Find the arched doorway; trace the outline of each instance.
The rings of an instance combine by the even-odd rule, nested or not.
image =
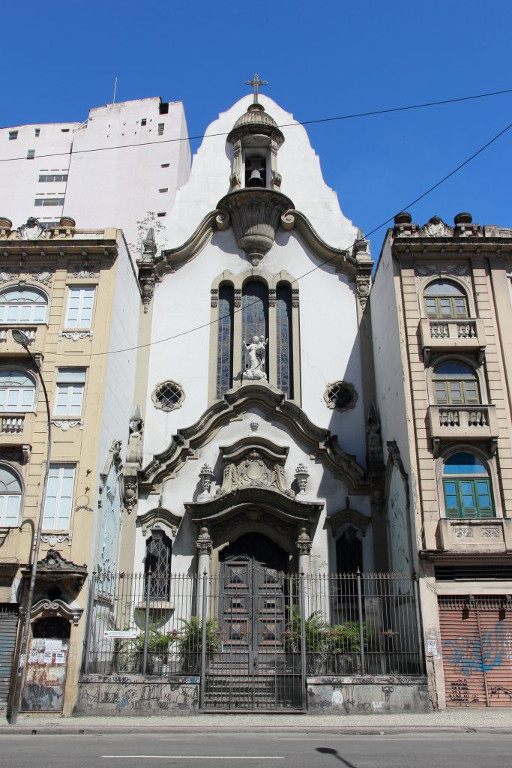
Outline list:
[[[289,554],[267,536],[257,532],[244,534],[219,553],[219,625],[222,641],[222,650],[208,672],[206,706],[245,709],[298,708],[302,707],[300,671],[291,654],[285,652],[284,638],[287,618],[295,590],[288,575]]]

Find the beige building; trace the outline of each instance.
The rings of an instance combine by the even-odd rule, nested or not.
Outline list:
[[[121,523],[120,480],[122,440],[127,433],[134,392],[135,347],[138,330],[139,287],[121,230],[78,230],[73,219],[63,217],[55,228],[43,229],[34,218],[15,231],[7,218],[0,218],[1,269],[0,274],[0,633],[6,639],[1,652],[4,671],[13,666],[16,635],[21,636],[18,608],[26,604],[33,549],[42,502],[46,461],[50,460],[34,597],[31,614],[32,630],[21,709],[71,712],[82,653],[87,577],[96,554],[115,567],[119,527]],[[7,707],[9,675],[0,679],[0,710]],[[47,387],[51,426],[50,458],[48,454],[48,421],[41,376]],[[13,339],[13,330],[22,330],[28,338],[30,354]]]
[[[423,226],[412,223],[410,213],[399,214],[384,243],[370,298],[378,401],[387,466],[386,498],[391,569],[403,571],[409,561],[419,574],[424,636],[432,706],[510,706],[512,702],[512,666],[510,648],[512,633],[512,496],[511,365],[512,321],[511,302],[512,230],[474,224],[470,213],[457,214],[453,228],[435,216]]]

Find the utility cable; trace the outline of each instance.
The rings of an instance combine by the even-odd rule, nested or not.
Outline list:
[[[355,243],[365,239],[392,221],[399,212],[406,210],[420,201],[467,165],[495,142],[508,131],[512,128],[512,121],[481,147],[418,197],[401,208],[393,215],[380,224],[369,231],[366,236],[356,238],[352,244],[345,250],[349,250]],[[157,345],[169,341],[179,338],[208,327],[219,322],[225,315],[214,320],[165,338],[132,347],[102,352],[90,353],[95,356],[114,354],[131,351]],[[292,284],[297,283],[321,267],[327,265],[333,261],[338,257],[337,254],[329,259],[323,260],[321,264],[317,265],[294,280]],[[233,310],[233,314],[241,312],[242,308]]]
[[[282,124],[278,128],[301,126],[354,119],[364,117],[381,115],[447,105],[447,104],[458,103],[512,93],[512,88],[462,97],[402,106],[336,116]],[[86,149],[55,153],[38,154],[33,158],[29,158],[25,155],[20,157],[8,158],[0,158],[0,162],[9,162],[30,159],[39,159],[62,156],[67,156],[71,154],[82,154],[128,148],[140,147],[152,145],[205,139],[223,136],[227,136],[230,132],[217,132],[219,133],[201,134],[185,137],[179,137],[138,143],[134,143],[103,147],[98,147]]]

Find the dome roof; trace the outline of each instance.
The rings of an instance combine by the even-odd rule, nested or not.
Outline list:
[[[265,134],[274,136],[279,143],[284,142],[284,137],[274,119],[267,113],[262,105],[258,103],[251,103],[244,114],[238,118],[227,138],[228,142],[234,142],[242,135],[247,135],[253,133]]]

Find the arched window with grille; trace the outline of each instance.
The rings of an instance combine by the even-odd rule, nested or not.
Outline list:
[[[424,292],[425,311],[428,317],[434,319],[452,319],[465,318],[469,317],[467,296],[463,288],[453,281],[447,280],[437,280],[428,284]]]
[[[48,299],[45,293],[37,289],[30,287],[21,287],[17,286],[6,289],[0,293],[0,323],[19,324],[41,324],[47,321]]]
[[[36,387],[35,381],[30,374],[22,370],[0,370],[0,412],[5,413],[31,412],[34,408]]]
[[[22,495],[22,490],[21,481],[11,468],[5,465],[0,465],[0,526],[9,527],[17,527],[20,523],[20,514]]]
[[[219,290],[218,313],[218,339],[217,362],[216,397],[221,398],[225,392],[229,390],[233,384],[233,324],[234,302],[234,289],[232,285],[223,284]]]
[[[363,571],[362,543],[358,535],[357,529],[351,525],[343,532],[336,542],[336,566],[337,572],[340,576],[339,583],[339,596],[345,599],[356,599],[358,595],[356,574]]]
[[[474,370],[470,366],[458,361],[444,361],[435,367],[433,374],[434,400],[437,405],[450,405],[479,404],[481,400],[477,377]]]
[[[292,310],[291,289],[289,285],[282,284],[278,286],[276,293],[276,345],[277,367],[277,386],[288,398],[293,399],[293,356],[292,333]]]
[[[468,452],[460,452],[452,455],[444,461],[443,474],[443,484],[446,518],[489,518],[495,516],[493,504],[490,479],[488,470],[481,459]]]
[[[169,600],[170,594],[171,561],[172,557],[172,541],[166,536],[164,531],[156,524],[151,530],[151,535],[146,544],[145,569],[147,587],[149,587],[149,599],[162,600]],[[151,579],[148,578],[151,573]]]

